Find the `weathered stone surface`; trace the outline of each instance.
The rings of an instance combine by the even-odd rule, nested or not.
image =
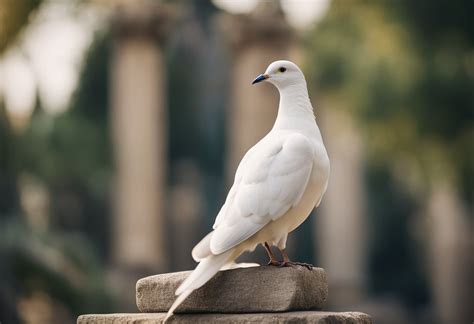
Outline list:
[[[175,315],[168,320],[167,323],[307,323],[330,324],[368,324],[372,323],[370,316],[366,314],[357,312],[331,312],[309,311],[301,311],[297,312],[277,313],[228,314],[185,314]],[[117,324],[121,323],[134,324],[148,324],[163,323],[166,313],[145,313],[143,314],[113,314],[91,315],[83,315],[78,318],[77,324]]]
[[[174,313],[240,313],[277,312],[301,310],[319,310],[323,308],[328,295],[328,289],[326,277],[324,270],[320,268],[309,269],[302,267],[288,267],[282,268],[267,266],[244,268],[222,271],[202,287],[191,294],[178,308]],[[138,309],[142,312],[165,312],[169,309],[175,298],[174,292],[184,279],[189,275],[190,271],[157,275],[141,279],[137,282],[136,293]]]

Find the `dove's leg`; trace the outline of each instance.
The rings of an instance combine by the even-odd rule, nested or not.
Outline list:
[[[265,241],[264,246],[266,251],[270,259],[268,263],[268,265],[280,266],[282,262],[278,261],[275,257],[268,243],[266,242]]]
[[[290,260],[286,251],[286,249],[279,249],[283,258],[283,262],[281,262],[280,266],[286,267],[297,266],[303,266],[309,269],[310,270],[312,270],[313,266],[312,264],[305,263],[299,262],[295,262]]]

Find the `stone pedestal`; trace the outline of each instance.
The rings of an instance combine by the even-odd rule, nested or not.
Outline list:
[[[280,312],[295,310],[321,310],[325,304],[328,294],[328,287],[325,273],[322,268],[315,268],[311,271],[303,267],[293,268],[279,268],[271,266],[260,266],[262,267],[242,268],[220,272],[201,288],[193,292],[177,309],[174,313],[193,313],[202,312],[235,313]],[[165,312],[170,308],[176,297],[174,293],[191,271],[182,272],[152,276],[137,281],[137,306],[141,312]]]
[[[172,323],[283,323],[348,323],[359,324],[372,323],[369,315],[358,312],[331,312],[321,311],[325,304],[328,294],[328,289],[325,271],[320,268],[314,268],[310,270],[304,267],[281,268],[268,266],[244,268],[222,271],[202,287],[191,294],[167,322]],[[77,319],[77,324],[138,323],[163,323],[167,311],[175,299],[174,292],[183,280],[189,275],[190,271],[164,274],[143,278],[137,282],[136,293],[138,309],[144,313],[128,314],[100,314],[82,315]]]

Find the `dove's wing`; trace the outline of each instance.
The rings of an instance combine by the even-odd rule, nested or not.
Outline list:
[[[228,250],[242,242],[260,230],[268,223],[279,218],[291,208],[298,204],[306,188],[311,172],[313,164],[313,151],[311,143],[307,137],[297,132],[289,135],[275,137],[251,149],[246,155],[239,166],[234,183],[223,206],[216,219],[210,245],[211,250],[213,254],[219,254]]]
[[[225,202],[221,208],[217,216],[214,224],[212,229],[216,229],[221,222],[225,217],[228,208],[232,203],[234,199],[239,185],[242,179],[243,175],[243,170],[248,160],[253,154],[257,145],[248,150],[244,156],[238,166],[234,179],[234,183],[229,191]]]

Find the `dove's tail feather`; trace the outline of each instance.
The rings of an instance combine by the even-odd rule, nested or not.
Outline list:
[[[172,305],[167,314],[166,320],[172,315],[174,311],[194,290],[199,288],[212,278],[221,268],[231,261],[235,251],[232,249],[218,255],[211,255],[201,260],[201,261],[195,269],[178,288],[176,291],[177,298]]]
[[[176,291],[176,295],[179,295],[186,290],[191,289],[196,289],[202,286],[216,274],[229,260],[233,252],[233,249],[225,252],[218,255],[211,255],[202,260],[195,269],[186,279],[180,286]]]
[[[164,320],[164,324],[166,322],[169,317],[173,315],[174,310],[194,291],[192,289],[188,289],[190,290],[187,290],[177,297],[176,299],[168,311],[166,316]]]
[[[212,253],[210,249],[210,242],[212,237],[213,231],[208,234],[194,247],[192,251],[192,255],[193,259],[197,262],[199,262],[203,259],[211,255],[212,255]]]

